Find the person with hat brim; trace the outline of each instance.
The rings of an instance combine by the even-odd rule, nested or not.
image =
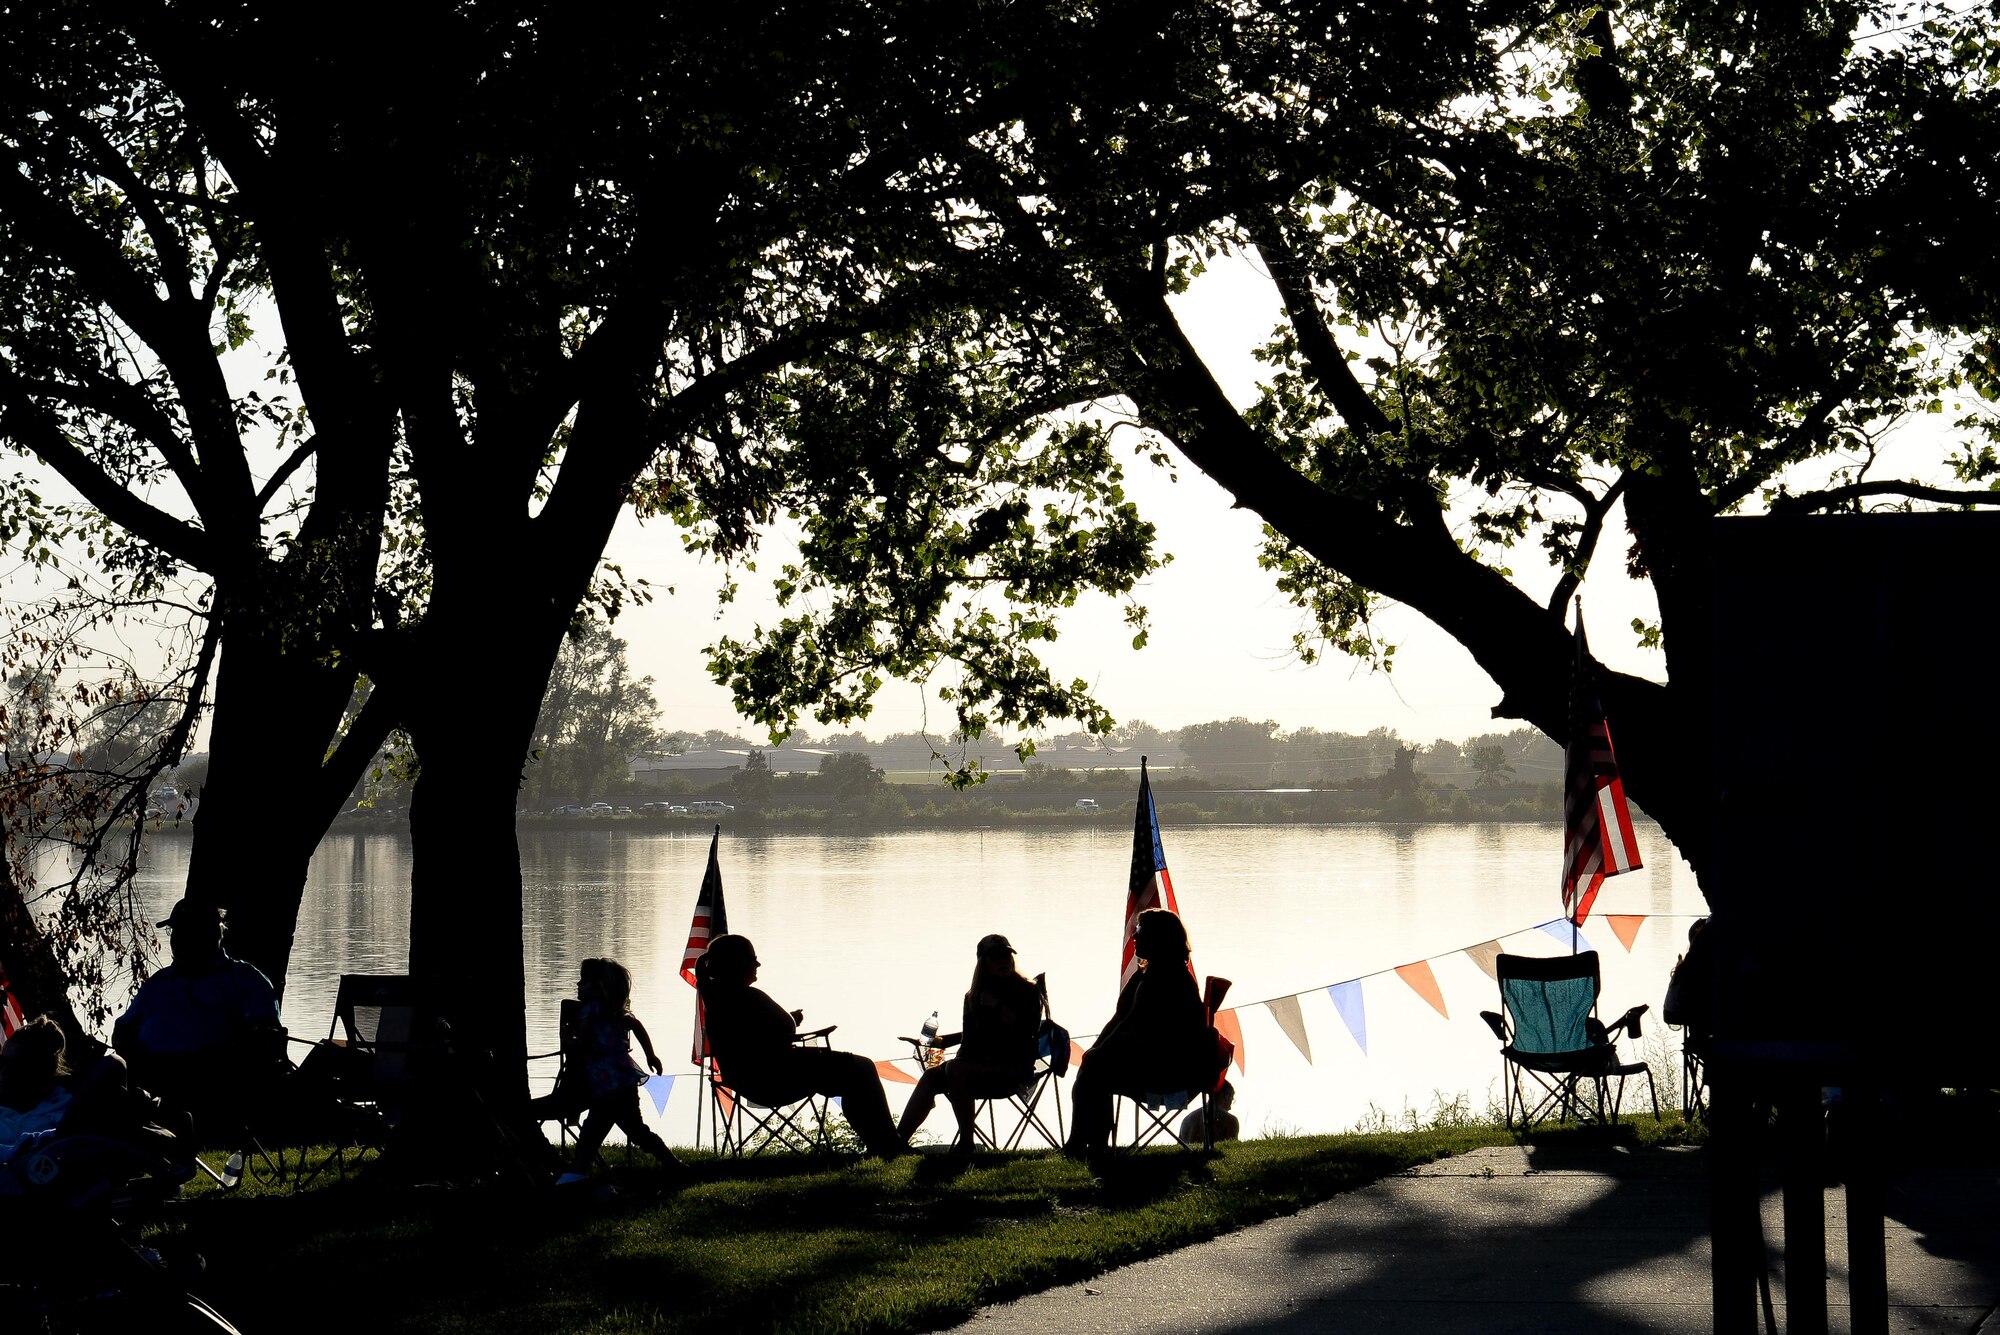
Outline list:
[[[157,926],[168,929],[172,962],[148,977],[113,1028],[113,1046],[129,1065],[134,1082],[160,1097],[165,1106],[194,1115],[197,1135],[211,1134],[240,1119],[245,1101],[272,1075],[274,1063],[282,1061],[284,1036],[275,989],[260,970],[224,951],[225,913],[217,906],[184,897]]]
[[[941,1093],[951,1105],[958,1122],[957,1153],[969,1155],[975,1144],[974,1119],[978,1100],[1015,1094],[1033,1077],[1042,1004],[1037,985],[1018,971],[1015,950],[1005,936],[992,934],[978,941],[976,969],[964,998],[961,1033],[941,1036],[937,1044],[945,1049],[957,1045],[957,1055],[923,1072],[902,1114],[898,1130],[906,1142],[925,1121]]]

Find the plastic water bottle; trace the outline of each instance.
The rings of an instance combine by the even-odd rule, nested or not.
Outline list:
[[[920,1031],[924,1054],[924,1062],[927,1067],[936,1064],[937,1058],[936,1040],[940,1030],[940,1014],[934,1010],[924,1022]]]

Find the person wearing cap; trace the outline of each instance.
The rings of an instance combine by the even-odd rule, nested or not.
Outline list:
[[[219,907],[183,898],[158,926],[168,929],[172,962],[147,979],[113,1029],[113,1047],[130,1065],[134,1081],[161,1097],[166,1106],[194,1113],[199,1124],[226,1120],[250,1086],[269,1074],[273,1042],[284,1042],[277,999],[271,983],[255,966],[229,956],[223,948],[224,912]]]
[[[697,988],[710,1049],[722,1080],[743,1097],[768,1107],[788,1106],[816,1093],[840,1099],[844,1116],[872,1154],[887,1159],[901,1154],[904,1147],[890,1115],[875,1064],[863,1055],[797,1043],[802,1011],[786,1011],[754,984],[761,964],[749,938],[729,933],[712,939],[696,962]]]
[[[951,1105],[958,1121],[957,1153],[969,1154],[975,1145],[974,1123],[977,1101],[1015,1093],[1032,1078],[1037,1052],[1037,1034],[1043,1008],[1037,984],[1017,971],[1015,950],[1004,935],[991,934],[978,941],[976,969],[963,1002],[962,1033],[940,1036],[938,1047],[958,1047],[957,1055],[924,1072],[902,1113],[898,1131],[906,1142],[927,1118],[941,1092]]]

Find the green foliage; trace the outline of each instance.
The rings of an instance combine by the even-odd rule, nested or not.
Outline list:
[[[659,706],[652,692],[652,677],[634,678],[627,656],[628,645],[604,626],[590,621],[570,631],[549,678],[535,730],[536,751],[526,776],[528,806],[539,810],[555,803],[599,800],[612,784],[628,780],[627,761],[644,750],[657,734]]]
[[[1478,773],[1477,786],[1483,788],[1502,786],[1512,779],[1514,771],[1504,747],[1496,744],[1476,747],[1469,752],[1469,758]]]
[[[874,767],[866,754],[857,752],[839,752],[822,759],[818,774],[819,782],[838,799],[866,798],[884,785],[883,771]]]

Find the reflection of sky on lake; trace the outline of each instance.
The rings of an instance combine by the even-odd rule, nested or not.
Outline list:
[[[1249,1134],[1268,1126],[1341,1131],[1375,1107],[1429,1107],[1436,1092],[1468,1092],[1477,1111],[1497,1092],[1497,1047],[1476,1012],[1496,1006],[1495,986],[1458,950],[1496,937],[1519,953],[1554,954],[1559,944],[1533,927],[1559,914],[1560,830],[1554,825],[1175,826],[1164,803],[1166,854],[1201,972],[1234,979],[1230,1002],[1241,1005],[1248,1073],[1238,1075],[1238,1113]],[[836,1045],[888,1059],[934,1007],[953,1028],[979,935],[1001,931],[1015,943],[1024,972],[1046,971],[1058,1020],[1081,1036],[1108,1019],[1114,1000],[1131,837],[1120,831],[993,830],[861,836],[723,837],[722,864],[730,927],[755,939],[764,964],[762,986],[787,1007],[804,1007],[809,1027],[837,1023]],[[604,830],[523,834],[530,1050],[552,1049],[558,999],[571,991],[579,958],[611,954],[634,970],[634,1006],[671,1070],[686,1070],[693,995],[677,971],[709,844],[705,833]],[[313,862],[285,1012],[293,1035],[325,1035],[339,973],[402,970],[406,957],[408,841],[392,834],[330,835]],[[1649,915],[1629,954],[1598,917],[1585,930],[1602,955],[1607,1013],[1659,999],[1690,920],[1705,910],[1692,875],[1650,823],[1638,832],[1649,869],[1607,881],[1599,911]],[[1325,986],[1428,958],[1451,1016],[1444,1020],[1391,972],[1364,982],[1369,1050],[1365,1057],[1334,1011]],[[146,903],[165,909],[185,875],[185,841],[158,840],[141,882]],[[1311,1064],[1256,1001],[1300,991]],[[672,1094],[663,1130],[677,1141],[692,1136],[695,1084],[683,1079]]]

